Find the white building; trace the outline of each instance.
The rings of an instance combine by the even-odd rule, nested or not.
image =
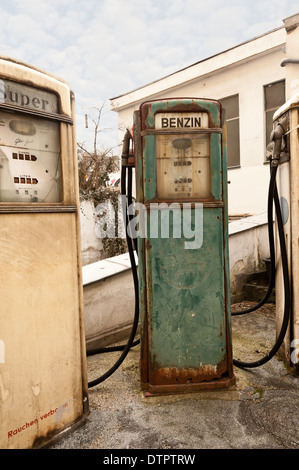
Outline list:
[[[299,15],[295,15],[283,21],[283,26],[211,57],[200,61],[161,79],[130,92],[111,99],[112,109],[118,113],[120,134],[120,140],[126,128],[132,126],[134,110],[138,109],[141,103],[148,100],[181,97],[211,98],[220,100],[225,108],[228,134],[228,180],[229,216],[266,214],[269,176],[269,165],[266,159],[266,149],[272,127],[272,115],[294,91],[286,81],[286,67],[281,66],[282,61],[286,58],[287,42],[298,22]]]
[[[236,301],[238,295],[242,295],[242,284],[247,274],[260,270],[262,259],[269,256],[266,209],[270,167],[266,160],[266,148],[272,126],[272,118],[274,111],[293,96],[299,93],[299,13],[283,20],[283,26],[226,51],[192,65],[171,75],[126,94],[112,99],[112,108],[119,114],[120,140],[126,128],[133,124],[133,112],[146,100],[176,97],[197,97],[218,99],[222,101],[227,111],[229,171],[229,215],[253,214],[252,216],[233,221],[229,225],[229,238],[230,290]],[[129,259],[127,254],[84,266],[83,275],[85,294],[85,317],[87,346],[107,344],[107,338],[115,339],[117,334],[130,330],[133,315],[134,293]],[[298,237],[292,238],[292,252],[290,248],[291,236],[288,240],[289,251],[293,257],[290,267],[292,269],[293,291],[298,294]],[[277,180],[280,195],[289,192],[289,184],[283,185],[284,172],[280,167]],[[293,195],[292,218],[297,224],[294,233],[298,233],[298,199],[296,190],[297,201]],[[294,338],[298,338],[298,309],[294,302]],[[279,322],[282,315],[281,300],[282,296],[277,295],[277,317]],[[298,153],[295,149],[290,161],[296,166]],[[120,308],[115,310],[115,302],[112,293],[116,292]],[[276,294],[281,290],[281,278],[276,285]],[[298,178],[292,181],[293,186],[298,186]],[[299,136],[293,132],[293,139]],[[293,131],[298,128],[294,125]],[[294,277],[295,267],[297,271]]]

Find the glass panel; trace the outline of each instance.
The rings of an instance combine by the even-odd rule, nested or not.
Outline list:
[[[210,136],[205,134],[173,134],[171,135],[160,135],[156,136],[156,161],[157,183],[157,197],[160,199],[205,199],[210,197],[211,187],[210,160]]]
[[[229,165],[227,165],[231,167],[235,166],[239,166],[240,162],[239,149],[240,148],[239,141],[239,119],[235,119],[227,122],[227,152]]]
[[[239,99],[238,94],[230,97],[221,99],[220,101],[225,111],[225,118],[227,129],[227,145],[228,167],[234,167],[240,165],[240,149],[239,126]]]
[[[230,97],[221,99],[220,101],[222,105],[225,110],[225,118],[226,120],[239,117],[239,104],[238,95],[237,95]]]
[[[0,112],[0,201],[5,202],[53,203],[62,201],[59,123],[15,113]]]
[[[282,81],[272,84],[271,84],[265,87],[265,109],[268,110],[276,108],[276,109],[280,107],[285,101],[285,86],[284,81]]]

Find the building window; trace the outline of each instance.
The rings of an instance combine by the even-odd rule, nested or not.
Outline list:
[[[266,147],[270,141],[270,135],[273,128],[273,116],[275,112],[279,107],[283,105],[285,101],[285,80],[273,83],[264,86],[265,115],[266,137],[265,135]]]
[[[240,148],[239,125],[239,98],[238,94],[233,96],[227,97],[219,100],[225,110],[225,121],[227,129],[227,146],[228,166],[229,168],[236,167],[240,167]]]

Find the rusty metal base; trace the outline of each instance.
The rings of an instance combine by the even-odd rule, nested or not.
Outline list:
[[[234,375],[231,377],[225,377],[218,379],[197,383],[174,384],[160,385],[155,385],[148,383],[142,383],[141,387],[144,393],[144,397],[148,397],[160,395],[182,394],[207,391],[220,390],[227,390],[231,388],[235,385],[236,380]]]

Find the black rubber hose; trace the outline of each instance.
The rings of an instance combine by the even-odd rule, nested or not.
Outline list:
[[[270,277],[268,289],[264,298],[253,307],[240,311],[233,312],[232,315],[240,315],[253,312],[258,309],[263,305],[264,305],[269,298],[273,290],[275,283],[275,249],[274,245],[273,222],[272,215],[273,217],[273,199],[275,203],[275,207],[278,207],[279,202],[276,184],[276,175],[279,162],[282,142],[283,135],[286,133],[287,119],[285,116],[277,125],[270,135],[270,139],[273,144],[273,149],[270,170],[270,182],[268,194],[268,231],[270,250]]]
[[[257,310],[267,302],[271,295],[275,284],[275,245],[274,241],[273,218],[273,201],[275,201],[275,205],[277,204],[278,198],[276,183],[276,179],[277,167],[273,167],[275,168],[271,168],[270,180],[268,194],[267,216],[268,220],[268,234],[270,254],[270,276],[269,283],[267,291],[265,295],[257,304],[250,308],[239,311],[231,312],[231,315],[234,316],[250,313]]]
[[[275,186],[274,193],[274,197],[276,216],[280,245],[284,286],[284,314],[280,332],[273,347],[265,356],[258,360],[253,362],[245,362],[234,359],[233,361],[234,365],[240,368],[254,368],[265,364],[277,353],[284,339],[288,326],[290,316],[291,304],[290,284],[288,267],[287,254],[284,232],[281,210],[276,188],[275,180],[277,169],[275,166],[271,172],[271,184]]]
[[[135,312],[133,324],[129,339],[123,350],[122,354],[112,367],[104,374],[96,379],[88,382],[88,388],[92,388],[105,380],[113,374],[118,368],[122,363],[126,357],[133,344],[136,333],[138,327],[139,317],[139,310],[138,287],[138,282],[137,269],[132,269],[135,297]],[[131,265],[136,267],[133,248],[132,241],[127,232],[128,220],[127,208],[126,206],[121,209],[123,209],[123,213],[125,225],[126,237],[129,254]],[[122,165],[121,176],[121,191],[122,195],[126,195],[126,166]]]
[[[106,353],[113,352],[121,351],[125,349],[126,345],[125,344],[123,345],[113,346],[109,346],[100,348],[92,349],[88,351],[87,352],[87,356],[91,356],[93,355]],[[139,344],[140,340],[137,340],[133,342],[131,347],[133,347]]]
[[[132,206],[133,202],[132,192],[133,182],[132,172],[133,172],[131,165],[128,168],[128,178],[127,191],[128,203],[128,207]],[[137,240],[136,236],[133,240],[133,245],[136,252],[137,253],[138,252],[137,245]],[[129,222],[132,218],[133,217],[129,215]]]

